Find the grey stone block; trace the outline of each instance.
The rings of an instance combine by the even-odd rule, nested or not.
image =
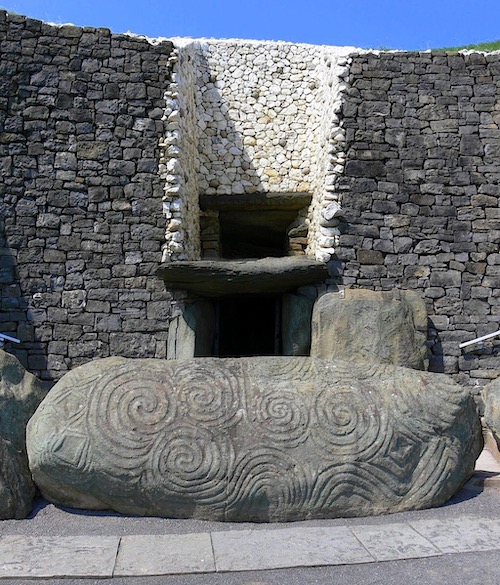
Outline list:
[[[301,529],[293,528],[273,530],[241,530],[229,532],[213,532],[212,536],[216,566],[218,571],[242,571],[275,569],[287,567],[337,565],[372,562],[376,559],[362,546],[347,527],[333,527],[325,528],[301,527]]]
[[[427,330],[427,314],[424,302],[414,293],[409,291],[381,292],[359,289],[347,289],[339,293],[330,293],[317,300],[313,310],[311,356],[326,359],[338,359],[358,362],[385,363],[418,369],[425,369]]]
[[[122,537],[113,575],[115,577],[165,575],[180,574],[207,573],[216,572],[211,537],[207,532],[198,534],[156,535],[132,535]]]
[[[428,540],[422,536],[413,528],[409,524],[403,523],[395,523],[385,526],[352,526],[351,530],[373,557],[378,561],[385,561],[415,558],[420,558],[434,556],[438,556],[442,554],[440,550]]]
[[[51,536],[35,537],[4,535],[0,540],[0,578],[5,579],[30,578],[59,578],[68,577],[109,578],[113,577],[113,571],[120,538],[115,536],[85,536],[55,537]]]
[[[495,550],[500,548],[500,521],[494,518],[489,519],[470,517],[464,517],[459,519],[443,521],[432,519],[410,522],[412,527],[427,540],[444,553],[462,553]]]
[[[31,510],[35,489],[28,466],[25,439],[25,431],[28,421],[44,397],[47,391],[39,380],[25,370],[17,359],[12,355],[0,350],[0,492],[2,496],[0,500],[0,519],[15,518],[25,518]],[[42,368],[45,361],[41,355],[42,359]]]

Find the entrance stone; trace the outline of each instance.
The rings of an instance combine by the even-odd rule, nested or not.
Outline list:
[[[16,357],[0,349],[0,519],[18,519],[25,518],[31,510],[35,489],[28,466],[25,437],[26,426],[28,421],[44,397],[47,391],[36,377],[26,371]]]
[[[469,393],[445,376],[379,364],[358,364],[301,357],[259,357],[231,359],[204,358],[168,361],[109,358],[80,366],[63,377],[49,394],[28,424],[27,441],[32,475],[45,497],[58,504],[84,508],[111,509],[128,514],[235,521],[282,521],[372,515],[437,506],[447,501],[471,475],[482,446],[481,428],[474,403]]]

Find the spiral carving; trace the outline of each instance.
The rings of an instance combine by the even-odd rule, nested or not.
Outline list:
[[[257,396],[255,400],[255,417],[260,426],[260,430],[269,441],[269,444],[278,444],[286,448],[293,448],[306,440],[309,432],[309,408],[306,400],[298,393],[285,390],[275,389]]]
[[[222,504],[225,496],[225,487],[228,471],[228,466],[232,460],[230,447],[225,440],[215,436],[209,430],[189,425],[175,425],[169,429],[168,434],[159,436],[152,448],[149,469],[145,484],[158,486],[158,492],[166,493],[172,498],[191,498],[196,504],[213,505]]]
[[[311,509],[321,510],[320,515],[327,517],[337,516],[341,513],[347,516],[356,516],[368,513],[380,501],[391,501],[395,504],[400,500],[394,493],[387,479],[387,475],[376,467],[365,463],[351,464],[338,464],[324,468],[315,479],[310,500]]]
[[[164,432],[176,414],[175,394],[170,391],[172,384],[168,375],[144,368],[137,368],[132,376],[130,367],[122,367],[105,374],[89,397],[87,428],[93,445],[103,445],[104,449],[99,449],[100,456],[113,467],[129,470],[136,470],[147,462],[151,448],[158,435]]]
[[[315,380],[317,369],[317,361],[306,357],[297,356],[295,357],[275,357],[270,359],[270,370],[274,379],[278,380],[282,380],[286,383],[292,379],[297,380]],[[250,358],[247,363],[248,373],[251,378],[252,375],[251,362],[260,358]]]
[[[323,447],[333,456],[344,455],[356,456],[362,454],[367,457],[379,449],[383,441],[384,420],[379,408],[371,396],[370,392],[360,388],[355,391],[350,387],[341,386],[333,389],[326,389],[319,393],[314,403],[314,413],[316,421],[314,440]]]
[[[293,458],[289,453],[276,448],[262,446],[240,455],[234,466],[227,489],[227,498],[226,519],[232,521],[246,520],[259,521],[272,521],[278,519],[282,509],[286,509],[290,519],[299,518],[304,507],[307,503],[309,481],[305,471],[298,461]]]
[[[55,386],[29,423],[27,441],[31,470],[47,497],[62,504],[110,508],[126,513],[238,521],[279,521],[400,511],[445,502],[471,472],[481,444],[478,420],[471,396],[439,376],[435,392],[432,375],[388,366],[358,366],[309,358],[198,359],[189,361],[129,360],[108,358],[73,371]]]
[[[437,433],[441,434],[447,432],[453,424],[463,406],[463,402],[460,398],[461,389],[458,385],[450,388],[450,382],[445,378],[438,375],[428,387],[425,379],[421,379],[418,384],[408,386],[405,378],[408,374],[404,371],[393,379],[393,387],[398,396],[398,400],[394,407],[400,415],[401,422],[408,431],[418,436],[425,435],[431,438]],[[432,391],[434,403],[438,407],[431,411],[426,402],[426,395]],[[454,400],[450,400],[450,395],[453,390],[458,393]],[[422,386],[426,387],[427,392],[422,392]]]
[[[226,428],[235,424],[239,417],[238,413],[241,393],[239,381],[241,377],[241,368],[235,366],[222,369],[207,367],[206,363],[195,364],[191,363],[187,365],[180,365],[175,368],[174,375],[176,390],[182,410],[182,414],[190,419],[195,423],[199,423],[211,428]]]

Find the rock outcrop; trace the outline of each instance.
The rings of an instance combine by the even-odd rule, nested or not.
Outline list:
[[[26,450],[25,433],[27,423],[47,392],[40,381],[34,376],[25,370],[15,356],[0,350],[0,519],[18,519],[26,517],[30,512],[35,491],[35,486],[32,480],[28,465]]]
[[[278,521],[370,515],[437,506],[448,500],[470,476],[482,445],[481,428],[471,395],[445,376],[384,365],[356,364],[301,357],[267,357],[230,359],[201,358],[183,361],[137,360],[109,358],[84,365],[70,372],[52,389],[28,425],[27,440],[30,464],[34,479],[45,496],[55,503],[76,507],[113,510],[129,514],[236,521]]]

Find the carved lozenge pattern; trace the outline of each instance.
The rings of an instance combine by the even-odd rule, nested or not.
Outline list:
[[[470,395],[443,376],[388,366],[346,364],[300,357],[282,358],[199,359],[184,361],[105,359],[74,369],[55,386],[32,419],[28,429],[28,448],[32,473],[45,496],[60,504],[109,508],[126,513],[227,520],[281,521],[312,518],[363,515],[426,507],[443,503],[456,491],[471,472],[481,445],[479,421]]]

